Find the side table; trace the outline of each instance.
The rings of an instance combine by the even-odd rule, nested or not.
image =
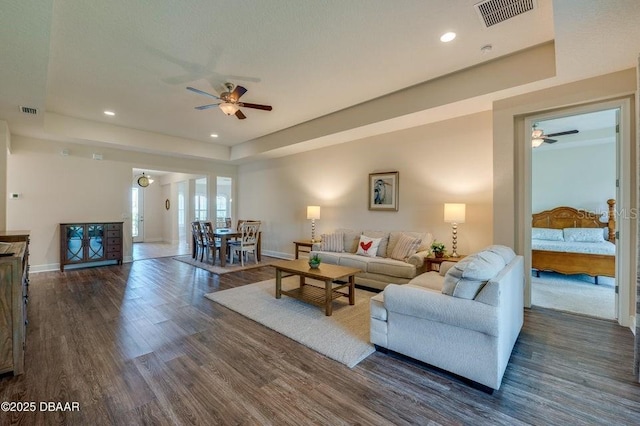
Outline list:
[[[302,253],[309,254],[312,249],[314,243],[310,240],[299,240],[293,242],[295,246],[295,259],[299,259],[299,254]],[[305,248],[306,249],[301,249],[301,248]]]
[[[460,255],[457,257],[443,256],[445,257],[437,258],[431,255],[425,258],[426,271],[439,271],[440,265],[444,262],[457,262],[467,256],[465,255]]]

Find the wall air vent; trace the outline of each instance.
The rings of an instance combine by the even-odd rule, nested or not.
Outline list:
[[[25,114],[33,115],[37,115],[38,112],[36,108],[28,107],[21,106],[20,109],[21,112]]]
[[[474,6],[482,21],[487,28],[528,11],[533,10],[536,6],[536,0],[486,0],[474,5]]]

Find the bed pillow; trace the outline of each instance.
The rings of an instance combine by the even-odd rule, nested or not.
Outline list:
[[[572,242],[604,242],[603,232],[601,228],[564,228],[563,232],[564,234],[565,241]]]
[[[540,240],[555,241],[564,241],[563,231],[562,229],[542,228],[532,228],[532,239]]]
[[[322,234],[321,239],[321,250],[329,252],[344,252],[344,234],[340,233],[334,233],[332,234]]]
[[[357,255],[361,255],[371,257],[376,257],[377,251],[381,241],[381,238],[371,238],[361,234],[356,253]]]
[[[419,238],[415,238],[405,234],[402,234],[399,239],[392,251],[390,257],[397,260],[404,260],[408,257],[416,253],[417,249],[420,245],[422,240]]]

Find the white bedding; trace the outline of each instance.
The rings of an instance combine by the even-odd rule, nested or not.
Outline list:
[[[556,241],[532,239],[532,249],[535,250],[554,251],[575,253],[596,254],[615,255],[615,245],[609,241],[597,242],[578,242]]]

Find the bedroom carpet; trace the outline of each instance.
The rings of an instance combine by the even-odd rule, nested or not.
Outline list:
[[[584,275],[565,275],[548,272],[541,272],[539,278],[531,276],[532,288],[532,305],[607,319],[615,319],[615,295],[614,291],[615,279],[607,277],[599,277],[599,285],[594,285],[592,277]]]
[[[334,301],[332,316],[325,316],[324,309],[283,295],[279,300],[275,298],[275,279],[272,279],[227,290],[206,294],[205,297],[216,302],[288,337],[328,357],[352,368],[376,350],[369,340],[369,300],[375,293],[356,288],[356,305],[350,306],[346,297]],[[299,277],[291,276],[283,279],[283,289],[296,288]]]
[[[234,264],[227,263],[224,268],[218,264],[213,264],[209,262],[201,262],[197,259],[193,259],[191,255],[175,256],[172,259],[203,269],[215,274],[220,275],[238,271],[270,265],[274,261],[279,259],[268,257],[263,255],[258,263],[255,264],[251,255],[250,255],[248,263],[246,260],[244,268],[237,260]]]

